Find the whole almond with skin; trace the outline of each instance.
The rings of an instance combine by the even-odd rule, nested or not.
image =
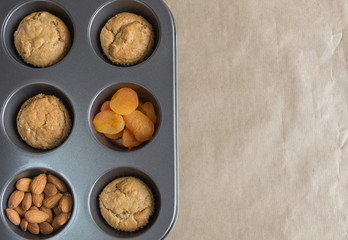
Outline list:
[[[71,211],[73,203],[71,195],[69,193],[65,193],[67,194],[64,194],[59,203],[59,207],[62,212],[67,213]]]
[[[43,193],[39,194],[34,194],[33,192],[32,196],[33,204],[37,207],[41,207],[44,199],[44,195]]]
[[[58,207],[60,206],[53,208],[54,214],[57,215],[61,214],[62,212],[60,208]]]
[[[19,214],[14,210],[9,208],[7,208],[6,211],[7,216],[10,221],[15,225],[19,225],[21,221]]]
[[[20,227],[22,231],[27,231],[28,223],[28,221],[24,218],[23,218],[20,223]]]
[[[36,235],[39,234],[39,225],[36,223],[28,223],[28,231],[31,233]]]
[[[58,191],[55,185],[51,183],[47,183],[45,189],[44,188],[44,193],[48,196],[52,196],[56,194],[57,194]]]
[[[32,206],[29,210],[39,210],[36,206]]]
[[[70,217],[70,214],[68,213],[63,213],[59,214],[57,217],[56,215],[56,220],[57,224],[61,226],[65,224],[66,224]]]
[[[23,210],[25,210],[25,211],[29,209],[31,207],[32,203],[32,196],[30,192],[26,192],[28,193],[25,193],[24,198],[23,198],[21,206],[22,206]]]
[[[47,178],[49,183],[51,183],[55,185],[60,192],[65,193],[67,190],[67,188],[65,184],[58,178],[50,174]]]
[[[52,209],[47,208],[43,206],[39,209],[42,211],[46,213],[46,215],[47,213],[49,217],[48,218],[46,221],[46,222],[51,223],[52,223],[53,219],[53,216]]]
[[[53,232],[53,228],[49,223],[45,222],[39,224],[40,233],[47,235],[47,234],[51,234]]]
[[[15,190],[11,195],[9,198],[8,203],[8,207],[12,209],[17,207],[22,201],[24,197],[24,193],[23,191]]]
[[[17,206],[14,210],[18,213],[20,217],[24,217],[24,215],[26,212],[22,207],[20,204],[19,206]]]
[[[41,174],[37,175],[39,176],[34,177],[30,185],[30,190],[31,188],[32,193],[39,194],[43,192],[47,182],[47,177],[45,173]]]
[[[49,198],[44,199],[43,204],[46,208],[53,208],[57,207],[58,204],[63,195],[61,193],[57,193],[56,195],[48,197]]]
[[[43,222],[47,220],[49,216],[45,212],[38,210],[28,210],[25,215],[25,219],[30,223],[39,223]]]
[[[52,224],[53,230],[54,231],[56,231],[62,226],[58,224],[57,221],[57,216],[55,216],[53,220],[51,226]]]
[[[29,192],[30,190],[30,185],[32,181],[32,179],[28,178],[23,178],[19,179],[16,183],[16,187],[18,191],[19,190],[25,192]]]

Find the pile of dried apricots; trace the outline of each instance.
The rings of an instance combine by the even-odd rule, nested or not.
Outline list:
[[[106,137],[114,140],[122,137],[122,143],[125,147],[130,148],[138,146],[143,142],[151,139],[155,130],[155,125],[157,118],[153,104],[150,102],[140,103],[137,93],[132,88],[121,88],[113,95],[110,101],[105,101],[102,106],[100,112],[93,118],[93,124],[97,132],[103,133]]]

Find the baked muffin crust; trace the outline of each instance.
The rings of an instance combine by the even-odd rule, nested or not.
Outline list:
[[[34,148],[45,150],[54,148],[60,145],[67,137],[70,132],[71,126],[71,122],[69,114],[62,102],[57,97],[49,95],[39,94],[27,100],[21,107],[17,116],[17,130],[23,140],[29,145]]]
[[[114,180],[105,187],[99,197],[99,204],[102,216],[110,226],[118,230],[129,232],[135,231],[143,227],[148,223],[149,217],[153,214],[154,208],[154,199],[151,191],[145,183],[138,179],[133,177],[123,177]]]
[[[152,25],[144,18],[136,14],[124,12],[116,15],[110,19],[107,22],[101,31],[100,36],[101,45],[105,55],[115,64],[126,66],[136,64],[146,59],[151,54],[154,43],[154,33]]]
[[[44,11],[40,12],[34,12],[24,18],[20,23],[14,34],[14,40],[15,46],[19,54],[26,63],[39,67],[45,67],[50,66],[58,62],[66,55],[70,48],[71,42],[70,32],[64,22],[57,17],[47,12]]]

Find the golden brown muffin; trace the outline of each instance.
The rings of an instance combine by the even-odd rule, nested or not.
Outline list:
[[[114,180],[105,187],[99,197],[99,204],[102,216],[110,226],[118,230],[129,232],[135,231],[143,227],[148,223],[149,217],[153,214],[154,208],[154,199],[151,191],[145,183],[138,179],[133,177],[123,177]]]
[[[71,126],[71,122],[69,114],[62,102],[57,97],[49,95],[39,94],[27,100],[21,107],[17,116],[17,129],[21,137],[26,143],[34,148],[45,150],[54,148],[60,145],[67,137],[70,132]]]
[[[15,46],[19,54],[23,59],[24,61],[37,67],[45,67],[50,66],[58,62],[66,55],[70,48],[71,44],[70,32],[65,24],[57,17],[47,12],[43,11],[44,12],[35,12],[25,17],[20,23],[14,34],[14,40]]]
[[[125,12],[116,15],[110,19],[107,22],[101,31],[100,36],[101,45],[105,55],[114,63],[120,65],[127,66],[136,64],[146,59],[151,54],[154,43],[154,32],[151,24],[147,20],[140,16],[135,14]]]

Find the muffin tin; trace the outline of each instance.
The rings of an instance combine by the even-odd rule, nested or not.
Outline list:
[[[26,1],[15,0],[0,2],[1,43],[0,52],[1,73],[0,82],[1,126],[0,137],[0,202],[0,232],[1,238],[10,239],[164,239],[171,230],[176,220],[178,209],[178,163],[177,130],[177,90],[176,67],[176,33],[174,20],[169,10],[161,0],[117,0],[113,1],[95,0],[90,2],[65,0],[49,1]],[[10,223],[5,214],[8,198],[15,187],[15,182],[22,177],[32,177],[41,172],[52,173],[65,182],[74,199],[74,206],[71,218],[67,225],[52,235],[33,235]],[[152,140],[136,148],[129,150],[109,140],[94,130],[92,120],[104,101],[111,97],[114,92],[121,87],[130,87],[136,90],[141,100],[150,101],[154,104],[158,118],[156,125],[156,131]],[[34,11],[48,11],[62,19],[69,28],[72,38],[72,47],[64,59],[51,67],[43,68],[35,68],[25,63],[16,52],[13,42],[13,34],[22,18]],[[140,178],[152,189],[155,199],[155,211],[146,227],[135,232],[129,233],[114,230],[104,220],[99,211],[98,196],[104,187],[114,179],[123,176],[132,176]],[[47,151],[40,151],[32,148],[21,140],[16,128],[16,116],[23,102],[38,93],[51,94],[60,98],[69,111],[72,121],[72,130],[66,141],[57,148]],[[114,65],[104,56],[99,43],[99,32],[108,19],[118,13],[125,11],[135,13],[144,17],[153,25],[156,37],[154,50],[148,59],[141,63],[130,67],[122,67]]]

